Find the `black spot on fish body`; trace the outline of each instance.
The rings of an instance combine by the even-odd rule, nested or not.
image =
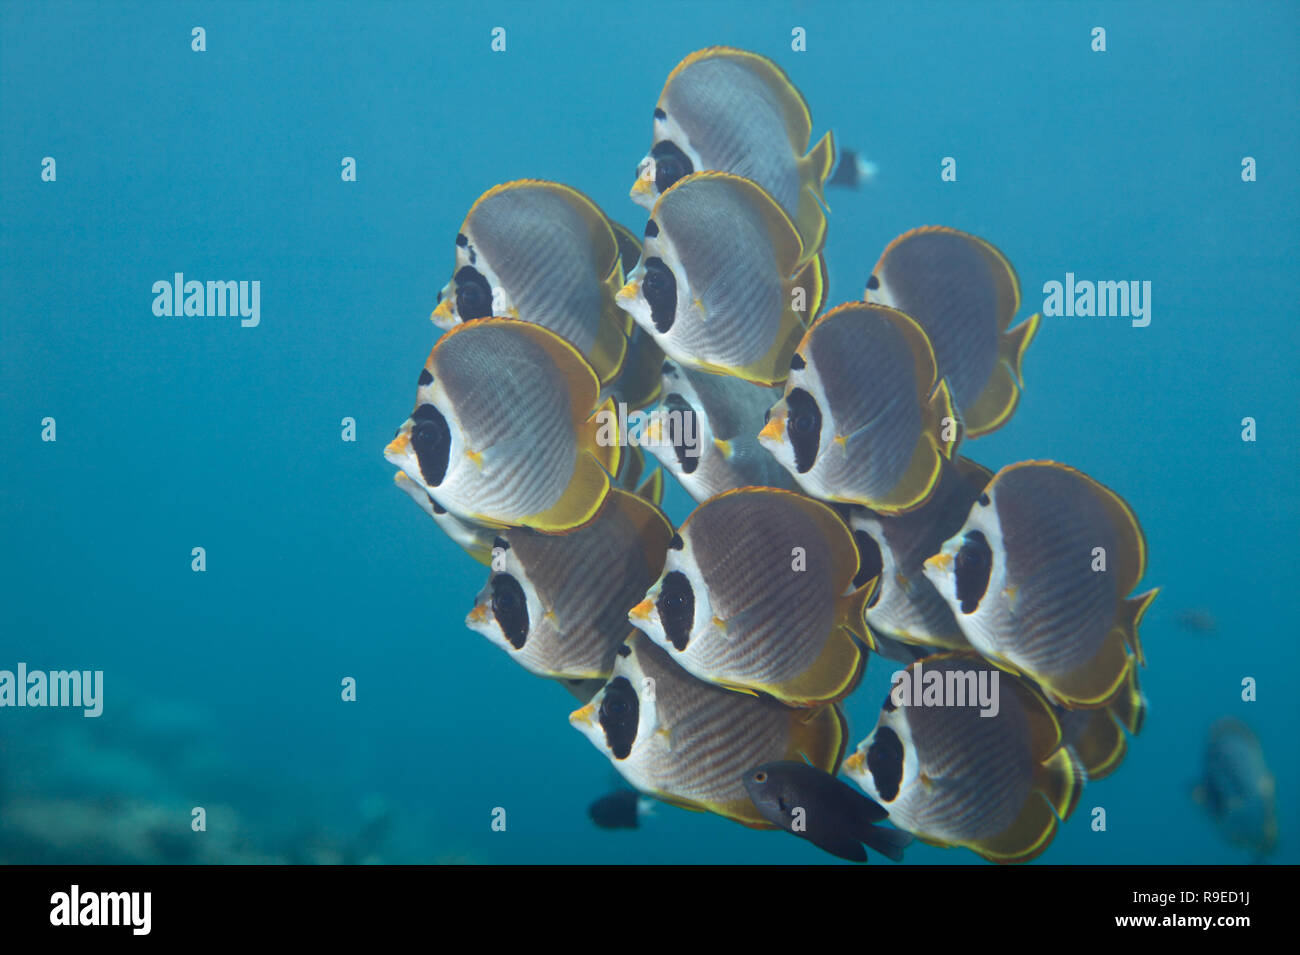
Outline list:
[[[492,316],[492,294],[487,282],[481,273],[471,266],[464,266],[455,273],[457,314],[461,321],[468,321]]]
[[[458,233],[456,237],[456,245],[465,249],[468,245],[468,241],[467,236],[462,233]]]
[[[426,404],[416,409],[412,416],[414,423],[410,437],[411,445],[415,452],[422,476],[428,485],[434,487],[439,485],[445,477],[450,453],[451,433],[445,418],[434,405]]]
[[[796,352],[792,355],[790,366],[791,370],[803,370],[806,366],[806,362],[804,358]]]
[[[426,490],[426,495],[431,503],[435,515],[442,515],[447,513],[446,509],[440,505],[438,501],[430,494]]]
[[[819,448],[822,416],[816,401],[808,392],[800,388],[794,388],[786,397],[788,411],[786,428],[790,443],[794,452],[797,471],[802,474],[811,470],[816,460]]]
[[[684,541],[679,533],[674,533],[669,546],[669,550],[680,551],[684,549]]]
[[[427,368],[421,370],[418,380],[418,386],[423,387],[433,382],[433,377]]]
[[[866,286],[868,290],[875,290],[879,288],[880,284],[878,277],[873,274],[869,278]]]
[[[978,608],[979,604],[987,589],[992,567],[992,552],[984,535],[979,531],[970,531],[964,537],[963,543],[954,560],[954,572],[956,583],[956,592],[963,614],[973,614]]]
[[[657,237],[659,234],[659,228],[653,219],[649,219],[646,224],[644,234],[646,238]]]
[[[659,257],[651,257],[645,261],[645,272],[642,282],[642,293],[651,308],[651,315],[654,326],[662,334],[667,333],[674,324],[677,304],[677,290],[675,276]]]
[[[632,790],[617,790],[601,797],[590,804],[587,811],[589,817],[596,826],[603,829],[639,829],[638,808],[639,794]]]
[[[618,656],[623,657],[627,657],[631,655],[631,648],[626,643],[619,646],[617,652]]]
[[[508,541],[502,537],[496,537],[493,542],[493,549],[510,550],[510,545]]]
[[[662,140],[652,148],[651,154],[655,161],[655,186],[661,194],[682,178],[694,172],[693,164],[683,151],[671,141]]]
[[[621,760],[627,758],[635,741],[639,717],[639,701],[631,684],[625,677],[619,676],[610,681],[605,689],[599,712],[599,721],[605,733],[607,743],[615,758]]]
[[[990,496],[986,493],[981,493],[979,496],[978,501],[981,506],[988,506],[990,503]]]
[[[666,113],[662,108],[656,107],[653,114],[655,119],[660,120],[666,119]]]
[[[526,642],[530,627],[526,597],[518,581],[510,574],[495,574],[491,581],[493,614],[506,638],[516,650],[522,649]]]
[[[898,795],[902,777],[904,752],[901,741],[895,732],[887,726],[881,726],[876,729],[873,741],[867,752],[866,763],[878,794],[886,802],[892,802]]]
[[[665,577],[657,603],[660,619],[668,639],[679,652],[685,650],[689,641],[694,619],[694,595],[688,578],[679,571],[672,571]]]
[[[871,580],[880,576],[883,569],[883,560],[880,546],[872,536],[865,531],[854,530],[853,535],[858,548],[860,559],[859,571],[852,581],[855,589],[865,585]],[[868,606],[874,606],[878,601],[880,592],[878,588],[869,601]]]

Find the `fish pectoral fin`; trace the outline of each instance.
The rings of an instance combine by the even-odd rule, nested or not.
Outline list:
[[[547,533],[561,533],[579,528],[594,518],[608,495],[611,485],[609,476],[605,469],[589,453],[580,453],[576,459],[574,473],[563,495],[553,506],[526,519],[525,526]]]

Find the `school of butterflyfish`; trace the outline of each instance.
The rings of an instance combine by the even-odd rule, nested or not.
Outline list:
[[[1039,326],[1038,314],[1014,324],[1022,300],[1015,270],[990,242],[949,227],[917,227],[889,242],[871,271],[862,300],[826,307],[824,187],[836,153],[829,132],[811,149],[812,115],[800,92],[770,59],[719,46],[691,53],[670,74],[654,109],[652,146],[638,166],[630,197],[648,212],[641,242],[573,187],[535,179],[496,184],[472,204],[455,238],[455,266],[431,316],[443,333],[423,364],[413,410],[385,451],[400,487],[490,573],[465,622],[535,675],[559,681],[583,704],[569,719],[640,794],[758,828],[783,828],[842,858],[866,860],[865,845],[896,861],[913,837],[933,845],[965,847],[994,862],[1025,862],[1041,853],[1077,805],[1084,782],[1114,772],[1143,721],[1138,626],[1156,591],[1131,596],[1144,575],[1145,539],[1134,513],[1115,492],[1057,461],[1015,462],[994,473],[959,453],[960,444],[1006,425],[1021,398],[1021,362]],[[850,752],[841,701],[857,687],[872,652],[904,663],[873,730]],[[699,504],[676,529],[659,507],[667,470]],[[996,706],[975,705],[976,687],[998,687]],[[914,677],[916,692],[900,699],[895,690]],[[647,423],[630,434],[628,409]]]

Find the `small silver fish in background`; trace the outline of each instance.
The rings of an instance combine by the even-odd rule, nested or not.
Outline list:
[[[770,406],[780,395],[774,390],[729,376],[695,371],[666,360],[662,365],[662,400],[651,412],[651,422],[646,431],[648,449],[698,503],[723,492],[746,486],[761,486],[794,489],[794,481],[769,452],[758,443],[756,435]]]
[[[1218,628],[1217,621],[1213,613],[1204,609],[1185,609],[1178,612],[1175,619],[1178,625],[1185,630],[1200,634],[1211,634],[1216,632]]]
[[[770,196],[752,182],[727,173],[705,172],[684,177],[659,198],[647,223],[642,258],[615,300],[673,361],[700,370],[733,375],[763,385],[773,385],[785,379],[790,358],[808,320],[820,310],[826,284],[825,263],[819,254],[805,260],[803,245],[791,221]]]
[[[609,677],[617,650],[628,634],[627,613],[660,574],[674,529],[658,508],[627,491],[613,487],[596,517],[586,525],[565,535],[548,535],[521,528],[502,530],[492,546],[492,572],[465,624],[483,635],[534,674],[551,678],[588,679]]]
[[[745,773],[745,785],[754,804],[768,821],[836,856],[850,861],[867,862],[864,844],[896,862],[902,860],[903,850],[913,839],[907,832],[875,825],[889,816],[882,807],[830,774],[799,761],[766,763]]]
[[[884,514],[907,512],[926,503],[938,483],[943,459],[950,458],[957,439],[957,422],[946,383],[938,379],[934,356],[924,332],[909,316],[887,306],[848,302],[823,315],[806,332],[792,357],[783,399],[775,405],[758,439],[814,498],[859,505]]]
[[[978,498],[962,526],[925,565],[925,573],[949,605],[971,645],[984,656],[1032,678],[1053,701],[1071,708],[1101,706],[1123,688],[1130,667],[1144,663],[1138,631],[1141,618],[1159,591],[1128,598],[1145,573],[1146,543],[1134,512],[1117,494],[1079,471],[1057,462],[1016,463],[1000,470]]]
[[[880,582],[865,611],[865,620],[879,641],[882,633],[905,643],[940,649],[967,649],[971,648],[948,605],[924,573],[924,560],[938,551],[944,541],[960,528],[970,509],[992,476],[990,471],[964,457],[941,461],[941,473],[934,493],[922,507],[904,514],[884,515],[860,508],[853,508],[849,521],[862,560],[856,583],[860,585],[876,575]]]
[[[1053,705],[1053,712],[1061,726],[1064,742],[1073,752],[1084,768],[1090,781],[1102,779],[1112,774],[1124,760],[1128,746],[1126,734],[1137,736],[1144,724],[1148,703],[1138,684],[1137,669],[1130,666],[1125,686],[1107,706],[1095,709],[1080,709],[1070,710]]]
[[[1249,726],[1233,718],[1223,718],[1215,723],[1209,733],[1204,754],[1203,780],[1193,789],[1193,798],[1205,808],[1224,838],[1234,846],[1250,851],[1257,861],[1263,861],[1277,847],[1278,827],[1275,804],[1276,780],[1266,763],[1260,740]]]
[[[524,526],[546,532],[564,532],[592,520],[610,489],[610,476],[619,470],[619,443],[598,438],[615,417],[612,400],[598,407],[599,383],[594,372],[574,347],[541,325],[494,317],[456,326],[436,343],[427,360],[414,411],[385,450],[385,457],[458,517],[487,527]]]
[[[497,535],[496,529],[477,525],[460,518],[443,508],[425,488],[411,479],[403,470],[394,474],[394,483],[417,503],[449,537],[479,563],[486,565],[490,563],[492,544]]]
[[[807,155],[812,129],[811,114],[803,97],[781,68],[766,57],[738,49],[716,46],[694,52],[681,61],[669,75],[654,111],[652,150],[639,162],[631,199],[648,209],[674,184],[691,173],[709,170],[726,172],[752,180],[770,194],[799,229],[807,261],[820,251],[826,235],[826,216],[820,204],[824,184],[835,162],[833,136],[828,132]]]
[[[630,621],[697,678],[735,690],[765,693],[792,707],[812,707],[844,697],[857,686],[865,661],[854,636],[870,644],[870,636],[862,620],[862,608],[873,587],[853,588],[851,583],[858,569],[858,554],[849,530],[829,507],[795,492],[766,488],[743,488],[711,498],[695,509],[678,531],[665,560],[663,575],[629,614]]]
[[[1060,820],[1067,819],[1077,805],[1087,773],[1062,740],[1061,729],[1045,700],[1028,684],[969,653],[947,653],[927,657],[906,668],[911,688],[900,706],[887,696],[875,729],[845,762],[842,771],[888,811],[891,823],[936,846],[964,846],[992,862],[1011,863],[1030,861],[1044,851],[1053,839]],[[980,680],[996,688],[997,713],[988,716],[974,700]]]
[[[536,323],[559,334],[587,359],[603,384],[613,381],[623,367],[630,324],[612,298],[624,282],[619,245],[608,219],[590,199],[568,186],[540,180],[517,180],[493,187],[473,204],[456,239],[455,275],[440,294],[432,319],[440,328],[449,329],[462,322],[498,316]]]
[[[751,801],[742,778],[749,768],[768,762],[806,758],[812,765],[831,772],[842,758],[846,731],[844,716],[834,704],[814,710],[792,710],[774,701],[721,689],[692,677],[646,637],[634,630],[618,653],[613,675],[603,689],[585,706],[570,715],[570,722],[607,756],[620,774],[637,790],[684,808],[711,812],[755,828],[774,827]]]
[[[954,405],[963,419],[965,437],[977,437],[1001,427],[1012,415],[1020,399],[1023,356],[1038,329],[1041,315],[1035,314],[1014,329],[1009,329],[1021,302],[1019,281],[1013,268],[1001,252],[985,240],[951,228],[927,226],[904,233],[889,244],[872,273],[864,299],[901,309],[918,323],[932,344],[939,376],[948,382]]]

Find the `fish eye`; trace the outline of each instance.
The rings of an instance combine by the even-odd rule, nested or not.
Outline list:
[[[655,161],[655,186],[661,194],[682,178],[694,171],[692,162],[680,148],[670,141],[665,140],[656,144],[652,149],[651,154]]]
[[[799,473],[806,473],[812,468],[818,453],[822,420],[820,410],[815,400],[808,392],[800,388],[794,388],[786,397],[788,410],[787,427],[790,443],[794,452],[796,468]]]
[[[665,577],[657,602],[658,612],[667,637],[674,647],[679,651],[685,650],[689,640],[694,618],[694,595],[688,578],[680,571],[672,571]]]
[[[419,407],[411,417],[415,423],[411,432],[410,441],[416,455],[420,470],[427,485],[437,487],[445,477],[449,459],[451,438],[450,430],[445,418],[433,405],[426,404]]]
[[[667,333],[674,323],[677,301],[677,292],[675,276],[659,257],[651,257],[645,261],[645,272],[642,282],[642,292],[651,309],[653,325],[661,334]]]
[[[954,560],[954,573],[956,581],[956,591],[963,615],[974,613],[987,589],[992,567],[992,552],[984,535],[978,531],[970,531],[964,537],[963,543]]]
[[[639,714],[639,702],[631,683],[624,677],[619,676],[607,684],[599,710],[599,721],[604,731],[611,752],[616,759],[623,760],[629,755],[636,737]]]
[[[492,316],[492,294],[486,280],[480,272],[471,266],[464,266],[455,273],[457,315],[463,322]]]
[[[526,642],[529,629],[529,621],[526,597],[518,581],[510,574],[498,574],[493,576],[491,583],[492,593],[492,612],[506,638],[516,650],[522,649]]]
[[[755,773],[754,777],[754,781],[758,783],[762,783],[766,782],[767,778],[766,772],[760,771]]]

